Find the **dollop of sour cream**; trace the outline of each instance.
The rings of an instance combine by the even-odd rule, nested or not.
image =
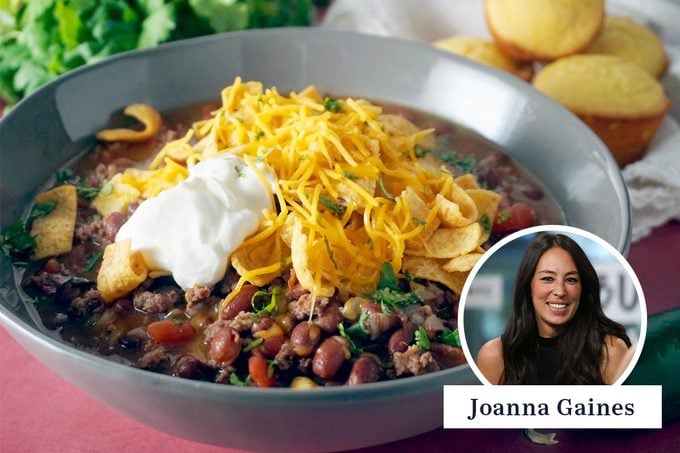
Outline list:
[[[254,170],[239,157],[230,155],[205,160],[193,167],[188,178],[172,188],[165,190],[155,197],[143,201],[117,234],[116,242],[131,238],[131,250],[141,252],[150,270],[170,272],[179,286],[186,289],[195,285],[212,286],[224,277],[230,256],[246,238],[255,232],[263,218],[263,209],[274,210],[270,193]],[[259,163],[258,167],[273,190],[276,177]]]

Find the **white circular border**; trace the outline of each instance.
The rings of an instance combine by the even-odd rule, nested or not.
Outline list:
[[[476,362],[470,351],[466,341],[464,317],[466,300],[474,279],[487,260],[497,251],[508,243],[516,239],[529,234],[547,231],[552,232],[563,232],[582,236],[595,242],[616,257],[627,273],[635,288],[639,301],[641,318],[640,323],[640,333],[638,341],[635,346],[634,354],[627,367],[621,375],[612,385],[621,385],[628,377],[637,363],[646,339],[647,323],[647,311],[645,298],[638,278],[630,265],[618,250],[599,236],[579,228],[561,225],[542,225],[521,230],[505,237],[491,247],[477,262],[468,275],[461,294],[458,311],[458,327],[463,351],[469,365],[476,376],[485,385],[492,385],[481,372],[477,366]]]

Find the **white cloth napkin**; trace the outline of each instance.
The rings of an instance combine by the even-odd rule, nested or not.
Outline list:
[[[672,107],[644,158],[623,168],[623,174],[631,201],[633,216],[633,242],[647,235],[654,229],[672,219],[680,219],[680,103],[680,25],[680,1],[664,0],[607,0],[607,9],[610,14],[626,16],[651,27],[662,39],[671,63],[667,72],[661,81],[667,95],[671,99]],[[425,41],[453,35],[470,35],[490,39],[483,12],[483,0],[454,1],[443,0],[334,0],[320,25],[324,27]]]

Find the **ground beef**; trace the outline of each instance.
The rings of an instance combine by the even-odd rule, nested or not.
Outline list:
[[[163,292],[155,292],[142,289],[135,291],[133,297],[133,301],[135,308],[147,313],[161,313],[170,311],[180,299],[181,295],[180,290],[173,288]]]
[[[312,295],[308,293],[302,295],[296,300],[291,301],[288,306],[289,313],[296,319],[301,320],[309,317],[312,311],[312,307],[314,310],[314,314],[318,315],[329,303],[330,299],[326,297],[317,297],[315,302],[313,299]]]
[[[136,365],[140,368],[153,371],[162,371],[169,368],[172,360],[169,354],[164,348],[159,346],[152,349],[139,358]]]
[[[196,304],[208,301],[208,299],[211,295],[211,290],[208,286],[197,287],[199,286],[187,289],[185,293],[185,300],[187,303],[187,307],[190,307]]]
[[[293,352],[293,347],[291,346],[289,341],[285,341],[276,355],[274,360],[276,361],[278,368],[284,371],[289,369],[292,364],[294,355]]]
[[[104,225],[102,220],[95,220],[90,223],[82,224],[78,226],[75,230],[75,238],[76,242],[84,243],[87,242],[103,243],[102,240],[105,236],[105,232]]]
[[[235,330],[240,332],[252,329],[253,321],[253,314],[250,312],[241,312],[233,318],[225,321],[227,325]]]
[[[432,282],[428,282],[424,285],[418,284],[413,285],[413,292],[421,299],[423,303],[430,306],[434,309],[438,309],[447,303],[446,298],[446,292],[438,286]]]
[[[395,371],[397,376],[408,373],[415,375],[420,375],[438,370],[441,368],[431,353],[423,350],[416,345],[412,345],[404,352],[395,352],[393,355],[393,360]]]

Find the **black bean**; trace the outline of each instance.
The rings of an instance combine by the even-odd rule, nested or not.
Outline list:
[[[176,368],[176,375],[182,378],[196,380],[205,380],[207,372],[205,365],[196,358],[189,356],[184,356],[178,360]]]

